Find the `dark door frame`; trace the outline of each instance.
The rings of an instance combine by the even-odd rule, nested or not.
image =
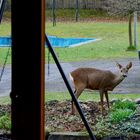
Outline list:
[[[45,0],[32,0],[24,1],[16,0],[12,0],[12,90],[10,95],[12,100],[12,130],[11,128],[12,134],[12,140],[44,140],[44,83],[44,79],[45,75],[44,74],[45,56],[44,52],[45,46],[45,36],[44,38],[45,32]]]

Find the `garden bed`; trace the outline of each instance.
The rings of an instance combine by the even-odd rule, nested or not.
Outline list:
[[[128,101],[120,102],[122,101],[117,101],[117,103],[111,103],[111,108],[109,114],[107,110],[107,105],[105,102],[104,106],[105,110],[104,111],[104,116],[102,116],[99,103],[91,101],[87,101],[89,102],[80,102],[83,109],[85,115],[94,133],[98,139],[105,137],[111,136],[116,137],[122,137],[130,140],[137,137],[140,137],[140,106],[135,104],[134,102]],[[71,102],[69,101],[65,101],[61,102],[57,101],[51,101],[46,104],[46,112],[47,116],[46,121],[47,126],[46,129],[47,132],[80,132],[85,133],[86,129],[79,115],[71,115]]]
[[[115,138],[120,137],[123,139],[131,140],[134,139],[140,139],[140,105],[130,101],[114,101],[110,103],[111,107],[111,108],[108,114],[108,112],[106,102],[104,105],[105,110],[104,111],[104,115],[103,117],[100,110],[100,106],[98,102],[89,101],[87,102],[80,102],[81,105],[84,113],[93,131],[97,138],[98,139],[103,139],[107,138],[111,136]],[[45,117],[45,123],[46,125],[45,130],[48,135],[55,135],[63,132],[64,136],[68,138],[67,134],[71,133],[74,136],[77,132],[81,136],[88,136],[88,133],[87,133],[83,123],[79,115],[71,115],[71,102],[70,100],[62,101],[52,100],[54,101],[50,101],[45,104],[45,113],[47,117]],[[10,121],[10,105],[0,105],[0,134],[10,134],[10,126],[11,128]]]

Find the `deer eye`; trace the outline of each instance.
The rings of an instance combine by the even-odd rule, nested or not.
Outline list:
[[[122,73],[122,70],[121,71]]]

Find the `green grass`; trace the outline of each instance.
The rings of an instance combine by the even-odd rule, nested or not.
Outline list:
[[[56,48],[55,50],[59,58],[62,62],[72,61],[76,61],[96,59],[101,59],[120,58],[133,58],[137,57],[137,51],[126,51],[128,46],[129,46],[128,41],[128,33],[127,26],[128,26],[126,22],[118,23],[94,23],[88,22],[90,23],[68,23],[62,24],[64,23],[58,23],[56,27],[53,27],[52,24],[46,24],[46,28],[48,27],[47,33],[50,35],[55,35],[61,37],[81,37],[98,38],[102,40],[92,43],[73,48]]]
[[[68,92],[48,92],[50,93],[46,93],[45,96],[45,102],[53,100],[63,101],[64,100],[71,100],[71,97]],[[95,92],[93,93],[87,92],[83,92],[79,98],[79,101],[98,101],[96,102],[100,101],[100,98],[99,93]],[[111,94],[110,92],[109,96],[109,100],[116,99],[124,99],[128,98],[134,100],[140,97],[140,95],[135,93],[136,94],[132,93],[134,94]],[[0,104],[9,104],[10,102],[10,97],[8,96],[4,97],[0,97]]]
[[[0,26],[0,36],[11,36],[11,23],[6,21],[3,22],[3,20]],[[9,48],[0,48],[0,66],[3,65],[3,64],[5,60],[8,49]],[[11,51],[10,54],[8,57],[7,65],[8,64],[12,63],[11,62]]]
[[[11,23],[6,21],[2,21],[1,25],[0,26],[0,36],[11,36]]]
[[[76,61],[88,60],[99,59],[105,59],[126,58],[134,58],[138,57],[138,55],[137,51],[126,51],[128,46],[129,46],[128,41],[128,23],[126,22],[116,22],[118,23],[112,22],[80,22],[76,23],[72,22],[70,23],[63,22],[65,23],[57,23],[57,26],[55,27],[52,26],[52,23],[48,22],[47,24],[46,22],[46,30],[47,34],[52,35],[54,35],[60,37],[81,37],[98,38],[102,40],[100,41],[99,41],[80,46],[72,48],[55,48],[56,53],[61,62]],[[0,27],[0,36],[5,36],[10,35],[11,28],[10,27],[10,23],[4,22]],[[2,64],[6,55],[7,49],[2,48],[1,50],[0,48],[0,64]],[[46,48],[46,61],[47,63],[47,59],[48,51]],[[140,36],[140,29],[138,26],[138,36]],[[9,57],[8,63],[11,63],[10,59]],[[140,44],[140,41],[138,41],[138,44]],[[140,48],[138,45],[138,49]],[[53,62],[52,57],[51,60]]]
[[[5,62],[6,57],[8,52],[8,48],[0,48],[0,66],[4,66],[3,65]],[[6,65],[7,64],[11,64],[11,48],[7,59]]]
[[[0,104],[3,105],[10,104],[11,103],[10,98],[9,96],[3,96],[5,97],[0,97]]]
[[[45,96],[45,101],[56,100],[62,101],[63,100],[71,100],[71,98],[68,92],[60,93],[55,93],[49,92],[51,93],[46,93]],[[83,92],[79,98],[80,101],[100,101],[100,98],[99,93],[95,92],[91,93],[92,92]],[[134,100],[140,97],[140,95],[138,94],[111,94],[110,92],[109,97],[110,100],[115,99],[124,99],[129,98],[133,100]]]

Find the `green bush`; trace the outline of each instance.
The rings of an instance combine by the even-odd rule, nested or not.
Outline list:
[[[5,116],[4,114],[1,118],[0,116],[0,129],[6,130],[7,131],[11,129],[11,120],[9,115],[7,113]]]
[[[130,109],[117,109],[117,110],[110,113],[109,116],[109,120],[114,123],[118,123],[119,122],[124,121],[130,117],[134,114],[134,111]]]
[[[100,138],[107,136],[123,136],[127,139],[130,140],[136,136],[140,134],[140,119],[138,111],[138,105],[136,105],[136,103],[129,101],[125,101],[123,102],[120,100],[116,102],[111,106],[111,109],[108,115],[103,118],[102,117],[98,119],[98,123],[96,125],[96,135]]]
[[[137,106],[137,104],[133,102],[129,101],[125,101],[123,102],[119,100],[119,101],[116,102],[112,105],[112,109],[110,110],[114,111],[118,109],[123,109],[121,110],[128,109],[135,111]]]
[[[1,109],[0,112],[0,117],[4,116],[6,114],[5,110]]]
[[[120,101],[115,102],[112,106],[111,110],[109,114],[109,120],[112,122],[117,123],[123,121],[127,119],[133,115],[135,111],[137,106],[136,103],[129,101],[123,101],[125,102],[118,100]]]
[[[126,51],[136,51],[137,50],[135,46],[129,46]]]

